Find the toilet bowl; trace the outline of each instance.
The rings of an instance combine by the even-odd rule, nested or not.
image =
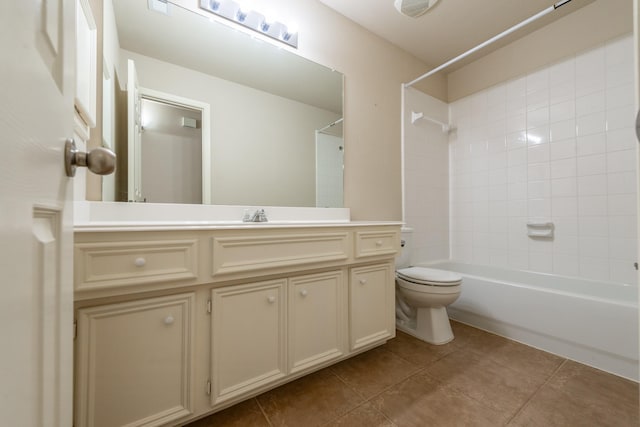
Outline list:
[[[409,267],[396,269],[396,327],[405,332],[431,344],[443,344],[451,342],[454,338],[446,308],[460,296],[462,278],[453,272],[422,267]]]

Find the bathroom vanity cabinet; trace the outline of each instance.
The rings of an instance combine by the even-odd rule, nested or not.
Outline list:
[[[400,246],[400,223],[348,223],[295,226],[258,225],[229,227],[162,228],[93,227],[75,231],[75,317],[77,324],[75,375],[75,426],[155,426],[180,424],[221,409],[385,342],[395,335],[394,306],[394,258]]]

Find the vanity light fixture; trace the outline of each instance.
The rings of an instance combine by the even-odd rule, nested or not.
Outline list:
[[[295,48],[298,48],[298,35],[297,31],[289,30],[285,24],[277,21],[270,22],[266,20],[265,16],[253,10],[245,10],[236,2],[232,0],[200,0],[200,8],[241,26],[252,30]]]

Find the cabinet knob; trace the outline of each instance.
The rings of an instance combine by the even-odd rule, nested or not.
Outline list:
[[[308,291],[303,289],[303,290],[300,291],[300,294],[302,297],[306,297],[308,295]]]
[[[146,262],[145,258],[141,257],[135,259],[134,263],[137,267],[141,267],[145,266]]]
[[[276,297],[274,296],[269,296],[267,299],[267,301],[271,304],[272,304],[276,302]]]
[[[173,316],[169,315],[170,316],[165,317],[164,322],[165,325],[171,325],[173,324],[175,320]]]
[[[377,240],[375,243],[376,246],[382,246],[383,242],[382,240]]]
[[[366,279],[362,278],[360,280],[359,278],[359,282],[361,285],[365,285],[367,283]]]

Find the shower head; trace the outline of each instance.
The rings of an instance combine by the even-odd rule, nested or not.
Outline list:
[[[395,0],[394,3],[395,8],[402,14],[411,17],[415,18],[420,16],[427,12],[431,8],[436,4],[438,0]]]

